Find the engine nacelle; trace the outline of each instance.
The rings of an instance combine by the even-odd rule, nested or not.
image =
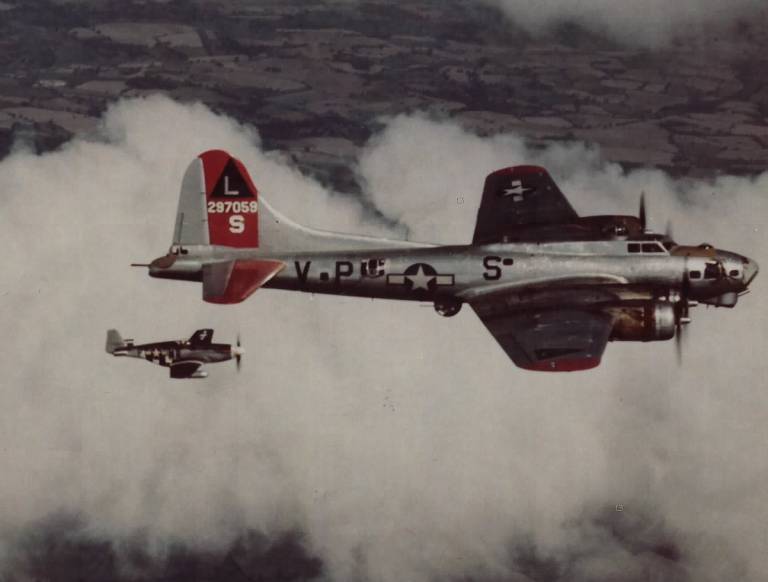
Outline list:
[[[445,317],[450,317],[455,315],[461,310],[462,303],[459,299],[449,296],[444,297],[435,298],[434,307],[437,313]]]
[[[622,307],[617,310],[615,322],[610,339],[616,341],[640,341],[644,342],[653,341],[668,340],[674,337],[676,329],[676,320],[674,304],[667,302],[650,302],[642,306]]]
[[[719,307],[726,307],[730,308],[734,307],[737,303],[738,299],[738,294],[735,292],[730,292],[706,299],[699,300],[702,304],[713,305]]]

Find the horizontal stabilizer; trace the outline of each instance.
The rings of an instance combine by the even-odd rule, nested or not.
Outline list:
[[[222,304],[231,304],[241,302],[247,298],[257,289],[266,283],[281,271],[285,267],[285,263],[277,260],[265,259],[261,260],[237,260],[208,264],[203,267],[203,298],[206,302]]]

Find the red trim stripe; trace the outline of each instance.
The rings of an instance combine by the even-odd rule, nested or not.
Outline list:
[[[600,363],[602,359],[595,357],[587,357],[585,358],[564,358],[553,360],[544,360],[533,363],[529,365],[521,365],[522,368],[533,371],[560,372],[581,371],[597,367]]]

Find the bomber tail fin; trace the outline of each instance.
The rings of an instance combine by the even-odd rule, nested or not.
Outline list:
[[[112,354],[117,348],[122,347],[125,343],[119,332],[115,329],[109,329],[107,333],[105,349],[107,353]]]
[[[302,226],[281,215],[262,199],[246,168],[239,160],[222,150],[210,150],[202,153],[191,162],[183,177],[172,243],[182,255],[186,246],[218,246],[253,249],[266,254],[277,254],[306,251],[398,248],[425,246],[415,243],[322,231]]]
[[[192,160],[183,177],[172,243],[181,247],[197,245],[215,245],[239,248],[259,248],[258,193],[242,163],[222,150],[208,150]]]

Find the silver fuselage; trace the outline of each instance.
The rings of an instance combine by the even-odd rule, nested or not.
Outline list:
[[[680,288],[687,277],[691,299],[702,300],[716,296],[743,291],[756,273],[757,265],[745,257],[725,251],[690,254],[682,251],[698,247],[676,247],[670,252],[659,244],[653,253],[629,253],[627,240],[530,243],[505,243],[486,245],[437,246],[406,243],[400,248],[292,253],[286,254],[212,246],[188,247],[165,267],[150,267],[150,275],[156,277],[200,281],[203,264],[229,260],[278,259],[287,265],[265,287],[297,291],[377,298],[426,301],[442,296],[450,296],[465,302],[495,292],[507,294],[524,293],[533,288],[567,284],[570,288],[586,286],[613,290],[617,298],[642,293],[652,296],[664,296]],[[707,264],[715,259],[719,264],[719,275],[706,277]],[[695,279],[690,278],[690,272],[701,274]]]

